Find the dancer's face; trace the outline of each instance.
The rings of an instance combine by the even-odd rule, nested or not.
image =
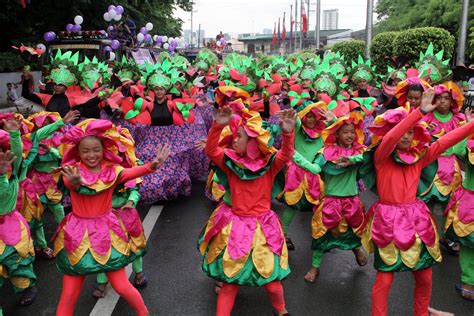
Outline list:
[[[349,148],[353,143],[355,139],[356,135],[355,128],[353,124],[344,124],[337,130],[335,134],[338,145],[345,148]]]
[[[414,137],[414,133],[413,129],[410,129],[409,131],[405,133],[401,139],[399,141],[396,148],[400,150],[405,150],[409,149],[412,141]]]
[[[364,79],[362,79],[357,82],[357,88],[360,90],[367,90],[368,85],[366,80]]]
[[[309,129],[313,129],[316,125],[317,120],[315,116],[312,112],[308,112],[305,116],[305,119],[303,123],[304,127],[308,128]]]
[[[163,99],[166,95],[166,89],[162,87],[155,87],[153,90],[154,93],[156,98],[159,99]]]
[[[240,126],[237,132],[237,137],[233,140],[232,147],[237,154],[241,156],[245,155],[247,151],[247,145],[249,140],[249,136],[245,133],[244,127]]]
[[[407,100],[410,104],[411,107],[419,107],[421,104],[422,96],[422,92],[420,91],[412,91],[414,90],[407,92]]]
[[[54,87],[54,92],[55,94],[59,94],[66,93],[64,92],[68,89],[67,88],[65,85],[60,84],[55,84]]]
[[[448,114],[453,100],[452,99],[450,93],[446,92],[443,92],[443,93],[435,97],[436,111],[441,114]]]
[[[93,137],[84,137],[80,142],[78,148],[80,158],[82,163],[89,169],[95,171],[99,169],[103,158],[103,147],[102,143],[99,138]]]
[[[309,79],[303,79],[301,83],[301,87],[304,89],[307,89],[311,87],[312,81]]]

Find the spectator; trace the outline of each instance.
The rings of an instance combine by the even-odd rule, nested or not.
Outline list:
[[[34,89],[34,80],[33,76],[31,72],[31,69],[29,65],[24,65],[23,70],[21,77],[21,81],[16,84],[22,84],[22,90],[21,95],[22,97],[26,97],[30,95],[30,93],[32,93]]]
[[[7,83],[7,102],[11,103],[17,100],[18,98],[16,90],[17,86],[12,83]]]

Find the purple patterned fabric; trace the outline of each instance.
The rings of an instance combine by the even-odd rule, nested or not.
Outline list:
[[[180,195],[189,196],[191,188],[191,177],[196,178],[205,178],[208,172],[209,161],[204,152],[196,149],[195,144],[197,140],[203,139],[207,138],[207,129],[200,112],[195,112],[195,124],[189,124],[165,126],[133,125],[117,119],[115,123],[129,129],[131,134],[135,140],[135,145],[137,157],[143,161],[148,162],[153,160],[156,154],[156,148],[158,144],[167,144],[171,147],[171,152],[170,156],[161,168],[155,172],[146,176],[142,177],[143,182],[140,188],[141,200],[146,203],[154,203],[158,201],[175,199]]]

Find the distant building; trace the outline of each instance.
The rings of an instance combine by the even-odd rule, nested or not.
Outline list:
[[[338,9],[332,9],[328,10],[323,10],[323,24],[322,29],[325,30],[334,30],[338,29]]]
[[[290,47],[290,41],[289,32],[287,32],[287,36],[285,41],[282,41],[280,47],[272,47],[272,34],[240,34],[238,38],[239,41],[244,43],[244,52],[253,54],[254,53],[261,52],[269,54],[274,53],[290,53],[294,51],[294,44]],[[351,39],[351,29],[340,29],[336,30],[320,30],[320,42],[324,45],[342,40],[347,40]],[[302,45],[303,49],[316,49],[320,46],[315,43],[315,32],[310,30],[302,40]],[[294,32],[293,43],[296,35],[297,51],[300,49],[300,32]]]
[[[195,46],[197,46],[198,41],[200,40],[202,44],[204,37],[205,39],[205,31],[201,29],[200,31],[198,30],[193,30],[192,43]],[[184,38],[186,42],[191,44],[191,30],[187,29],[189,30],[184,30]]]
[[[268,28],[264,28],[266,29],[263,29],[263,34],[272,34],[273,32],[273,30]]]

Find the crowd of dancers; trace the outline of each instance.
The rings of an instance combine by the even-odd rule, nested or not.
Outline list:
[[[138,316],[149,312],[138,290],[149,282],[143,270],[143,257],[149,250],[136,207],[139,201],[147,204],[189,196],[193,178],[207,182],[205,195],[218,204],[197,239],[204,272],[215,281],[217,297],[216,315],[230,315],[239,286],[260,286],[267,291],[276,315],[288,315],[281,281],[291,273],[289,257],[295,246],[290,237],[292,221],[300,210],[314,213],[311,220],[312,256],[304,280],[313,284],[319,276],[324,254],[332,249],[352,250],[358,265],[365,266],[372,252],[377,275],[372,290],[372,315],[386,315],[389,293],[395,272],[411,271],[415,279],[414,315],[428,315],[432,284],[432,266],[441,262],[440,242],[458,255],[462,274],[456,288],[462,299],[474,301],[474,187],[472,183],[474,132],[470,108],[464,109],[463,86],[452,82],[448,63],[430,45],[414,66],[378,70],[369,60],[346,61],[339,53],[327,53],[323,58],[311,52],[253,58],[233,53],[219,60],[213,52],[204,48],[192,63],[183,57],[162,52],[155,64],[138,65],[123,57],[110,72],[108,64],[60,50],[52,59],[46,83],[39,93],[28,92],[27,98],[43,106],[44,111],[25,117],[18,113],[0,114],[0,198],[4,202],[0,208],[0,281],[9,280],[24,306],[33,303],[38,292],[34,263],[36,256],[55,261],[63,280],[56,315],[72,315],[86,275],[98,275],[94,298],[104,297],[107,282],[132,306]],[[44,233],[43,213],[47,208],[53,215],[57,226],[50,249]],[[358,195],[365,190],[375,191],[379,200],[367,210]],[[273,198],[286,206],[281,217],[270,208]],[[443,222],[438,224],[432,213],[436,204],[443,208]],[[127,279],[124,267],[131,263],[135,274],[132,283]]]

